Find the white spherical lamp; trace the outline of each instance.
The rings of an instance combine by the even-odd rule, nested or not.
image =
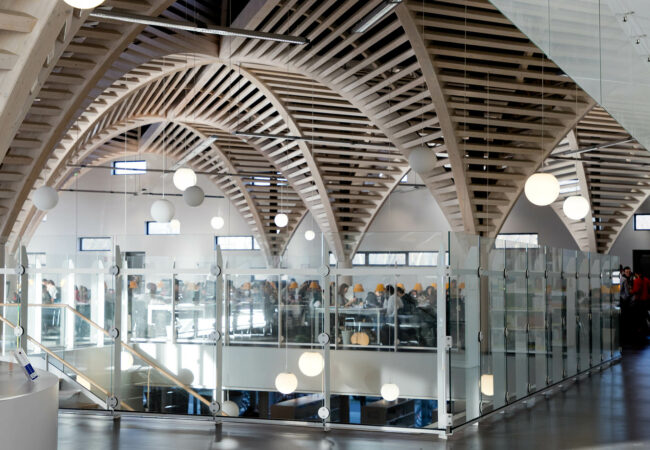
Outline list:
[[[288,224],[288,217],[285,213],[280,213],[275,216],[274,221],[275,225],[281,228],[286,227]]]
[[[546,173],[536,173],[528,178],[525,184],[525,194],[530,202],[538,206],[544,206],[549,205],[556,200],[560,192],[560,185],[557,179],[554,175]]]
[[[33,204],[40,210],[45,211],[53,209],[57,205],[58,201],[58,195],[57,191],[53,188],[48,186],[42,186],[35,191],[33,197]]]
[[[173,182],[177,189],[184,191],[189,187],[196,185],[197,181],[197,177],[195,173],[192,169],[188,168],[180,168],[175,171],[173,178]]]
[[[411,151],[408,158],[410,167],[416,172],[420,174],[424,174],[432,171],[435,167],[436,163],[436,159],[433,151],[429,149],[424,147],[420,147],[415,149]]]
[[[315,239],[315,232],[312,230],[307,230],[304,235],[306,240],[309,241],[311,241]]]
[[[319,352],[311,352],[307,351],[302,354],[299,359],[298,364],[301,372],[305,375],[309,377],[313,377],[319,375],[323,371],[324,365],[324,360],[322,356]]]
[[[204,191],[198,186],[189,186],[184,190],[183,194],[183,198],[186,204],[191,207],[196,207],[200,206],[203,202],[205,197]]]
[[[165,199],[161,199],[154,202],[151,207],[150,212],[153,219],[157,222],[161,223],[165,223],[169,222],[173,219],[175,212],[175,208],[173,204],[169,201]]]
[[[94,8],[102,4],[106,0],[64,0],[67,4],[75,8],[82,9],[89,9]]]
[[[281,373],[276,376],[275,382],[275,386],[278,391],[283,394],[289,394],[293,393],[296,389],[298,384],[297,377],[292,373]]]
[[[482,394],[488,396],[494,396],[494,376],[491,374],[482,374],[480,380],[480,386]]]
[[[232,401],[225,401],[222,405],[222,406],[221,410],[223,414],[229,417],[238,417],[240,409],[238,404]]]
[[[566,216],[570,219],[575,220],[580,220],[584,218],[588,213],[590,209],[590,205],[587,199],[582,196],[571,196],[567,197],[563,203],[563,211]]]
[[[399,388],[396,384],[388,383],[381,386],[381,395],[384,400],[389,401],[395,401],[399,396]]]
[[[218,230],[224,227],[225,222],[223,218],[219,216],[216,216],[212,218],[210,222],[211,226],[214,230]]]

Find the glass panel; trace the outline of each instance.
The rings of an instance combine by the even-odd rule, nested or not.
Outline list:
[[[578,252],[577,259],[577,269],[578,273],[577,284],[577,307],[578,329],[578,363],[579,371],[584,371],[590,368],[590,364],[591,345],[590,338],[590,299],[589,294],[590,290],[589,269],[589,253]]]
[[[575,375],[578,371],[579,333],[580,335],[577,284],[577,264],[578,252],[569,250],[564,250],[562,259],[563,275],[563,288],[565,300],[565,317],[564,324],[566,340],[565,343],[565,361],[564,368],[565,372],[564,376],[569,377]]]
[[[505,251],[495,239],[481,238],[481,260],[485,262],[485,271],[481,277],[481,292],[487,291],[487,302],[481,301],[481,329],[482,333],[481,350],[481,374],[480,383],[481,405],[481,413],[485,414],[506,404],[506,364],[505,339],[505,281],[504,277],[505,261]]]
[[[612,276],[611,257],[608,255],[601,255],[602,267],[602,279],[601,294],[602,316],[602,351],[601,360],[605,361],[611,358],[612,354]]]
[[[591,303],[590,326],[591,324],[591,348],[590,365],[593,366],[600,364],[601,360],[601,347],[602,349],[601,334],[602,323],[601,316],[602,309],[601,300],[601,256],[590,252],[590,281]]]
[[[506,334],[507,394],[508,402],[525,397],[528,393],[528,320],[527,281],[526,277],[527,263],[527,248],[513,248],[506,250],[506,280],[505,284],[506,300]]]
[[[450,266],[451,274],[449,284],[448,319],[448,333],[452,338],[452,348],[450,354],[450,383],[451,401],[450,410],[454,417],[454,423],[463,423],[480,416],[480,352],[478,338],[480,327],[480,292],[478,271],[480,266],[479,237],[455,233],[450,233]]]
[[[533,392],[545,388],[547,384],[547,307],[546,248],[528,248],[528,281],[527,285],[528,301],[528,355],[529,391]]]
[[[567,312],[566,301],[566,296],[563,290],[562,257],[562,249],[546,248],[547,289],[547,313],[548,343],[549,367],[548,369],[549,381],[554,383],[561,381],[564,377],[566,353],[567,353],[567,337],[566,316]]]
[[[613,356],[620,356],[621,352],[620,343],[620,306],[619,302],[620,296],[620,284],[613,289],[612,300],[612,350]],[[611,258],[611,266],[613,270],[618,272],[620,267],[620,260],[618,256],[612,255]]]

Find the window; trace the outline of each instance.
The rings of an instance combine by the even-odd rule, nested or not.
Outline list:
[[[253,179],[252,185],[257,186],[270,186],[270,177],[255,176]]]
[[[612,274],[612,284],[615,285],[620,285],[620,271],[613,271]]]
[[[634,230],[650,230],[650,214],[635,214],[634,217]]]
[[[352,260],[352,264],[355,265],[366,265],[366,255],[365,253],[361,253],[357,252],[354,256]]]
[[[438,266],[438,252],[408,252],[408,266]],[[448,252],[446,252],[446,256],[448,257]]]
[[[406,252],[397,253],[379,252],[375,253],[369,252],[367,255],[367,265],[406,265]]]
[[[46,253],[42,252],[28,252],[27,255],[28,259],[28,263],[30,267],[45,267],[46,265]]]
[[[146,174],[147,162],[143,160],[138,161],[114,161],[112,165],[113,166],[112,175],[131,175]]]
[[[112,239],[109,237],[79,237],[79,251],[111,251],[112,247]]]
[[[495,245],[496,248],[522,248],[531,247],[535,248],[539,246],[538,241],[538,233],[514,234],[497,234]]]
[[[163,223],[152,221],[146,221],[146,235],[180,235],[180,222],[177,220],[173,220],[167,223]]]
[[[560,187],[560,194],[578,192],[580,189],[579,184],[579,180],[577,179],[571,179],[567,180],[561,180],[559,181]]]
[[[221,250],[259,250],[260,248],[256,240],[251,236],[217,236],[215,239],[215,244],[221,248]]]

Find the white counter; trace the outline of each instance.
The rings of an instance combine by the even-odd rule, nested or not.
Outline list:
[[[29,381],[18,364],[0,362],[0,448],[7,449],[46,450],[56,450],[57,446],[58,416],[58,396],[59,382],[57,377],[41,370],[37,370],[39,377],[35,382]]]

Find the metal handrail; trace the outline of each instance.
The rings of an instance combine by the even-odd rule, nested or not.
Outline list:
[[[211,402],[187,385],[139,351],[124,342],[121,342],[122,347],[143,361],[148,365],[157,370],[164,376],[176,385],[184,390],[188,393],[197,398],[204,404],[209,407],[211,406]],[[103,333],[108,337],[111,337],[108,331],[67,304],[28,304],[28,307],[54,308],[67,309],[90,325]],[[0,307],[5,306],[20,306],[20,304],[0,304]]]

